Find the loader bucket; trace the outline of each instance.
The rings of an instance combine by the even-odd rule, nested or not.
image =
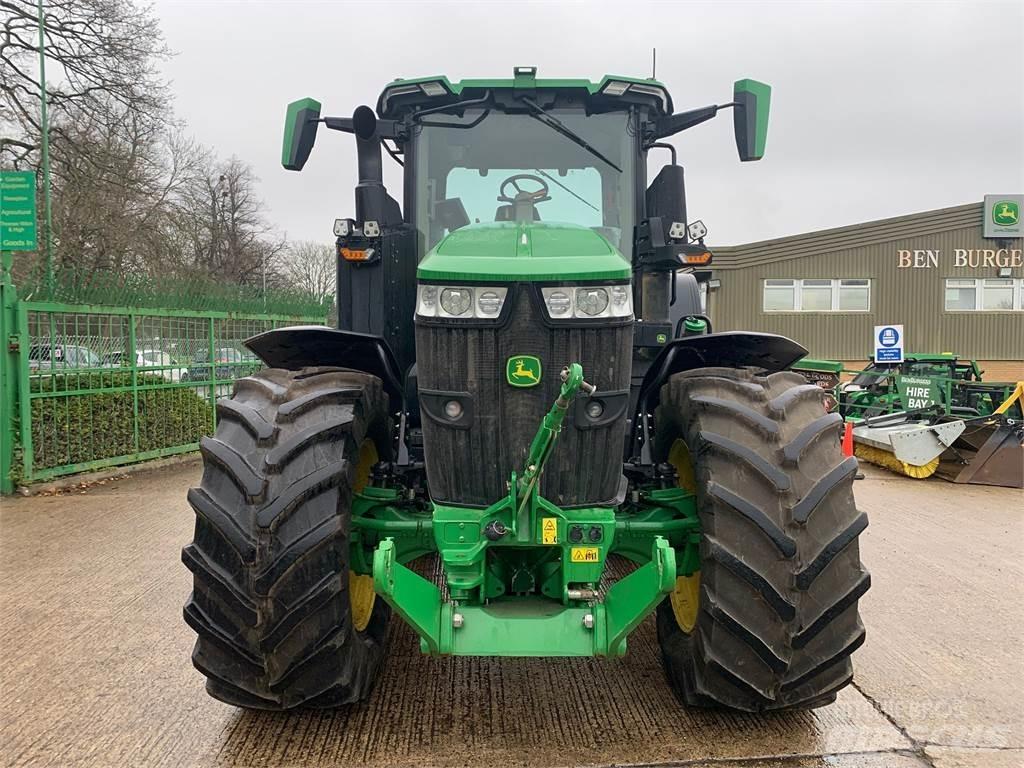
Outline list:
[[[978,484],[1024,489],[1024,425],[1019,421],[1000,418],[995,418],[978,425],[971,425],[942,456],[936,474],[951,482]]]

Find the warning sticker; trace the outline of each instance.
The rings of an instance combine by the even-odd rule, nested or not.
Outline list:
[[[599,548],[595,547],[572,547],[571,552],[571,561],[575,563],[595,563],[599,562],[600,558]]]
[[[557,518],[551,517],[542,518],[542,544],[547,545],[558,544],[557,523]]]

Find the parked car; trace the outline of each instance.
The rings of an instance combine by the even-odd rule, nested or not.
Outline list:
[[[231,380],[248,374],[258,369],[260,364],[257,358],[250,353],[231,347],[223,347],[214,350],[213,359],[213,371],[217,380]],[[181,381],[207,381],[211,378],[210,369],[210,361],[211,357],[208,350],[203,349],[196,353],[188,368],[181,377]]]
[[[56,343],[52,344],[31,344],[29,351],[29,370],[33,373],[43,373],[51,371],[63,372],[68,369],[85,369],[102,367],[102,361],[97,353],[85,346]]]
[[[175,366],[175,362],[169,354],[160,350],[152,349],[140,349],[135,352],[135,366],[140,369],[153,368],[157,369],[144,372],[150,375],[158,375],[169,381],[177,381],[181,379],[182,367],[169,367]],[[102,359],[103,367],[112,368],[128,367],[129,353],[122,351],[116,351],[105,354]]]

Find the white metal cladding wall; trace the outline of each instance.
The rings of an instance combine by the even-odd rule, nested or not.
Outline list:
[[[726,250],[725,259],[717,259],[713,269],[722,286],[709,292],[709,310],[716,330],[756,330],[787,335],[807,347],[813,356],[841,359],[858,359],[870,356],[873,326],[884,322],[905,324],[908,351],[929,352],[949,351],[977,359],[1000,360],[1024,360],[1024,312],[946,312],[944,308],[944,281],[950,277],[997,278],[998,268],[953,267],[955,249],[996,249],[1005,243],[1009,249],[1024,249],[1024,239],[999,243],[981,237],[980,206],[965,206],[970,215],[957,208],[955,220],[936,221],[937,231],[855,246],[856,236],[845,228],[840,239],[834,236],[838,231],[822,232],[818,248],[809,236],[794,238],[794,249],[787,249],[785,240],[764,243],[766,253],[756,253],[757,244]],[[763,311],[762,280],[773,278],[845,278],[869,278],[871,282],[871,305],[868,313],[784,313]],[[898,250],[937,250],[938,267],[927,268],[899,268]],[[1024,277],[1024,266],[1011,269],[1013,277]],[[864,225],[868,241],[876,225]],[[941,223],[959,225],[956,229],[941,229]],[[846,243],[848,247],[828,248],[838,242]]]

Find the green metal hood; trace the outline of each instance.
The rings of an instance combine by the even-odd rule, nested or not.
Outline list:
[[[501,222],[468,225],[449,234],[430,251],[419,265],[417,273],[419,281],[442,282],[477,280],[500,282],[534,281],[629,280],[632,273],[629,262],[601,235],[589,228],[573,224],[536,222],[530,223]]]

